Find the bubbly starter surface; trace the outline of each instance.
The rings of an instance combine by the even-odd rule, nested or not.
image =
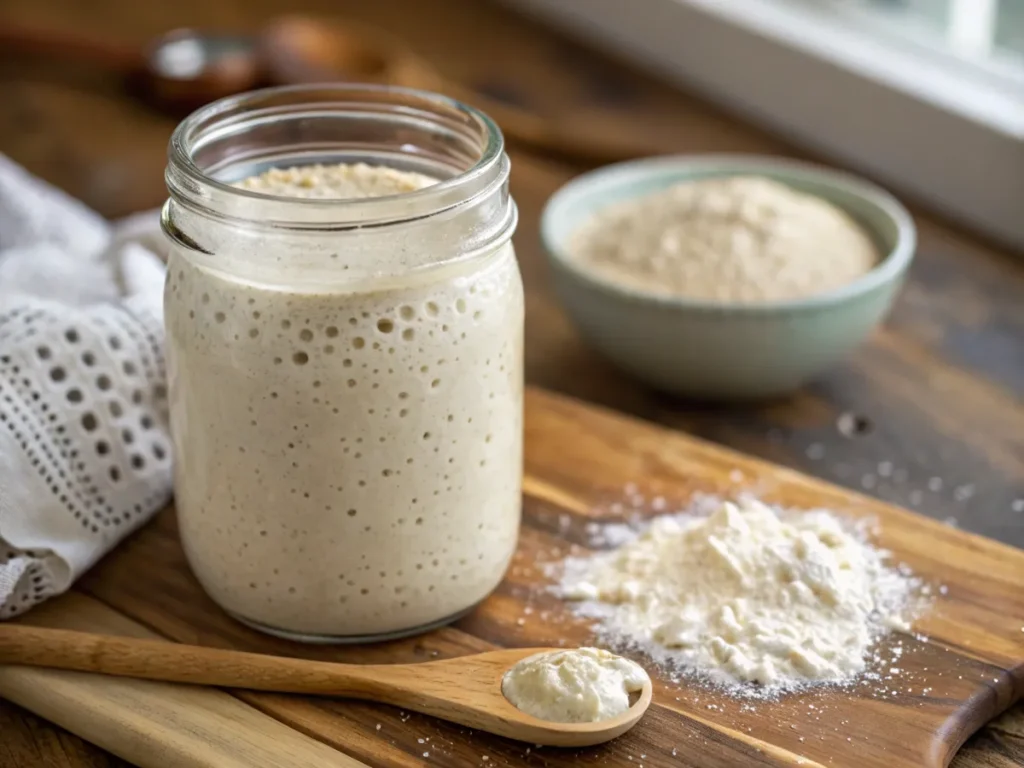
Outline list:
[[[518,534],[522,443],[522,288],[512,248],[507,244],[476,262],[403,284],[391,280],[386,289],[305,293],[243,283],[201,268],[180,254],[172,256],[166,292],[176,458],[177,509],[183,542],[192,567],[209,595],[236,616],[271,629],[310,635],[355,636],[395,632],[442,621],[476,604],[499,583],[513,552]]]

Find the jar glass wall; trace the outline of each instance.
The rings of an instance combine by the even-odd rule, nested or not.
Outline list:
[[[267,632],[310,641],[367,640],[406,634],[451,620],[482,600],[500,581],[516,546],[519,521],[522,456],[523,294],[510,241],[517,214],[508,192],[508,161],[499,131],[485,115],[446,98],[414,91],[360,86],[312,86],[263,90],[212,104],[182,122],[171,141],[164,229],[174,242],[165,295],[176,498],[182,540],[191,567],[210,596],[238,619]],[[281,197],[241,189],[233,184],[265,170],[316,164],[361,163],[426,174],[439,183],[404,194],[340,200]]]

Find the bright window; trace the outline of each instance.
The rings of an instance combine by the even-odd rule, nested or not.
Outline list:
[[[949,51],[968,60],[981,61],[991,65],[1024,68],[1024,0],[848,0],[831,1],[859,6],[867,13],[874,14],[880,22],[888,24],[898,33],[906,35],[911,40],[916,39],[943,46]]]
[[[858,17],[860,23],[873,26],[874,33],[900,39],[906,44],[942,52],[956,57],[966,66],[976,67],[1019,80],[1024,84],[1024,0],[824,0],[833,5],[836,12]]]
[[[592,40],[789,137],[815,151],[869,175],[975,229],[1024,251],[1024,0],[504,0],[548,18],[570,32]]]

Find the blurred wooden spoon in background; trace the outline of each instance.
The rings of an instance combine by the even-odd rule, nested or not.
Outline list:
[[[139,95],[159,108],[181,114],[217,99],[265,85],[339,81],[375,83],[436,91],[477,107],[493,117],[509,139],[551,154],[589,162],[611,162],[649,154],[648,150],[591,126],[569,125],[480,93],[446,78],[403,42],[379,29],[350,22],[303,16],[286,16],[271,21],[255,36],[186,29],[173,30],[140,48],[58,31],[47,31],[6,23],[0,27],[0,52],[94,66],[127,81]]]

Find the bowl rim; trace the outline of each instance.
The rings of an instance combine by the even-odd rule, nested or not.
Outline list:
[[[612,295],[636,302],[701,311],[758,314],[820,309],[858,298],[900,278],[911,262],[916,249],[917,233],[911,214],[899,200],[883,188],[857,175],[816,163],[768,155],[744,154],[713,154],[691,155],[681,154],[656,156],[607,165],[578,175],[563,185],[548,199],[541,214],[540,231],[542,244],[551,262],[592,286]],[[777,174],[782,182],[802,178],[854,194],[878,209],[896,225],[897,234],[895,246],[872,269],[850,282],[828,291],[804,297],[760,302],[724,302],[661,294],[618,283],[575,263],[554,235],[555,223],[563,208],[577,195],[597,184],[605,188],[636,181],[655,172],[673,170],[684,172],[719,172],[723,175],[755,175],[767,171]],[[876,233],[865,227],[877,243]]]

